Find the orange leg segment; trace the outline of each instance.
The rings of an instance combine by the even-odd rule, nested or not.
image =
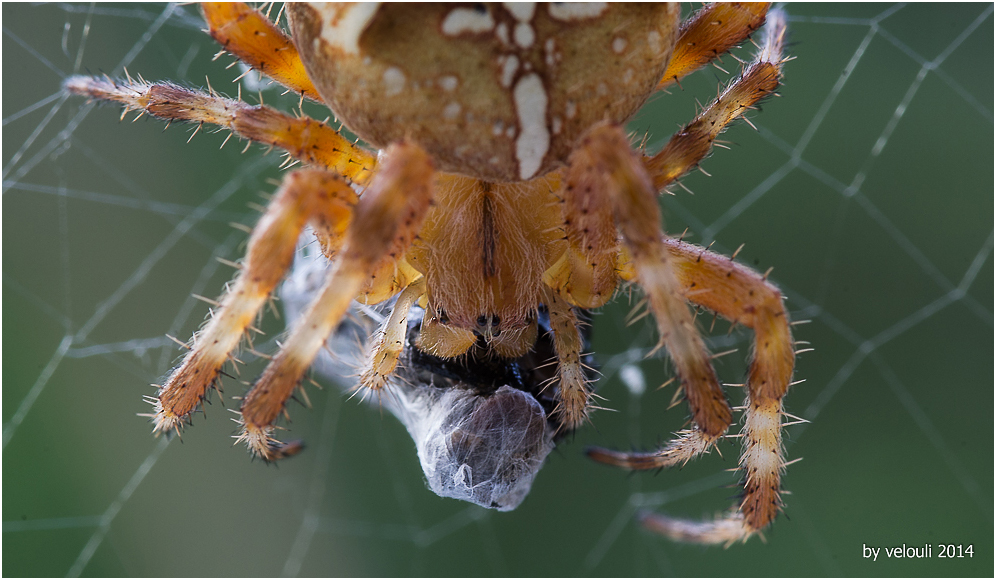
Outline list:
[[[288,175],[280,189],[253,231],[242,270],[207,326],[194,337],[193,347],[151,401],[156,409],[153,415],[155,433],[179,431],[180,426],[197,408],[209,389],[214,386],[223,366],[262,306],[291,263],[298,238],[306,223],[311,222],[326,236],[332,236],[348,223],[351,209],[357,198],[350,187],[330,173],[317,170],[301,170]]]
[[[772,11],[768,16],[768,20],[755,61],[748,65],[738,77],[690,123],[673,136],[665,147],[656,155],[644,159],[644,163],[653,179],[654,186],[659,192],[697,165],[709,153],[716,138],[729,124],[762,99],[774,93],[778,86],[781,73],[782,53],[786,28],[785,15],[780,11]]]
[[[732,420],[732,413],[712,366],[709,353],[694,325],[692,315],[683,296],[668,255],[662,243],[663,234],[656,194],[649,176],[620,128],[609,124],[601,124],[588,131],[569,160],[568,183],[572,174],[586,174],[591,178],[588,183],[578,182],[578,189],[595,192],[606,197],[626,247],[631,254],[636,281],[644,291],[658,327],[661,346],[665,346],[670,355],[693,416],[696,430],[711,446],[725,433]],[[565,190],[565,196],[575,195],[572,191]]]
[[[724,256],[712,253],[694,245],[668,239],[664,243],[683,295],[689,301],[754,330],[754,354],[748,377],[744,425],[741,436],[744,446],[740,461],[744,490],[738,510],[719,520],[700,522],[677,519],[657,514],[646,514],[643,519],[646,526],[673,539],[703,543],[727,543],[748,537],[771,523],[781,508],[780,478],[785,464],[782,453],[781,435],[782,401],[791,382],[794,368],[794,348],[788,319],[779,290],[758,273]],[[631,469],[652,469],[670,466],[685,460],[681,454],[696,444],[695,438],[687,433],[658,453],[625,453],[596,449],[589,452],[592,457],[603,462]]]
[[[222,47],[248,65],[297,93],[321,103],[321,98],[308,77],[299,54],[291,39],[257,10],[244,3],[209,2],[201,5],[209,33]]]
[[[263,105],[252,106],[244,102],[182,87],[169,83],[151,83],[140,81],[115,82],[105,78],[75,76],[67,79],[64,86],[72,92],[92,98],[123,103],[129,110],[138,110],[166,120],[180,120],[221,126],[244,138],[284,149],[297,159],[307,163],[324,167],[355,182],[362,183],[368,180],[376,161],[375,155],[345,140],[332,127],[308,117],[294,117]]]
[[[567,247],[563,255],[544,275],[544,282],[555,290],[572,304],[584,308],[599,308],[611,299],[618,285],[617,266],[619,251],[618,231],[613,215],[611,201],[604,191],[604,167],[593,159],[588,152],[578,151],[564,179],[562,198],[563,228],[566,234]]]
[[[581,360],[583,344],[579,321],[571,306],[555,291],[550,289],[546,291],[545,303],[548,309],[551,327],[554,333],[554,345],[557,357],[559,397],[559,403],[555,411],[562,427],[571,430],[578,428],[587,418],[592,395]]]
[[[383,261],[400,259],[418,231],[430,203],[433,179],[433,168],[428,154],[413,144],[396,144],[387,149],[376,174],[356,206],[340,255],[329,272],[322,288],[307,310],[294,325],[287,339],[243,401],[240,410],[243,429],[237,440],[246,442],[253,453],[267,460],[278,459],[286,455],[287,447],[272,436],[276,421],[327,337],[344,316],[348,306]]]
[[[706,5],[682,23],[679,38],[670,62],[657,88],[664,89],[715,59],[742,42],[765,22],[765,16],[771,4],[766,2],[752,3],[719,2]]]

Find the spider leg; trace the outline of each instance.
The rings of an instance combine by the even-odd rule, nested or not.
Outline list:
[[[375,175],[357,204],[340,254],[329,271],[323,286],[304,314],[296,321],[287,339],[244,399],[240,408],[242,431],[237,440],[247,443],[253,453],[267,460],[277,459],[284,455],[285,446],[273,437],[274,424],[330,332],[342,319],[349,305],[383,262],[395,262],[401,259],[418,231],[430,203],[433,179],[432,161],[423,150],[413,144],[394,144],[386,151]]]
[[[754,353],[748,377],[744,424],[740,435],[744,446],[740,461],[744,491],[736,511],[714,521],[699,522],[672,518],[657,514],[643,515],[643,522],[648,528],[675,539],[703,543],[728,543],[748,537],[770,524],[782,507],[780,495],[780,478],[786,464],[782,452],[781,433],[782,401],[792,380],[795,356],[789,322],[780,291],[761,275],[729,258],[681,241],[666,239],[664,243],[685,297],[690,301],[711,310],[736,323],[742,324],[754,330]],[[656,461],[652,454],[629,454],[628,460],[650,464]]]
[[[293,157],[304,162],[324,167],[357,183],[368,181],[376,160],[373,154],[349,142],[328,125],[305,116],[294,117],[263,105],[252,106],[244,102],[186,88],[168,82],[150,83],[142,80],[118,82],[105,78],[74,76],[66,79],[63,86],[70,91],[94,99],[114,101],[124,104],[128,110],[139,110],[164,120],[179,120],[217,125],[228,129],[241,137],[284,149]]]
[[[644,163],[651,174],[656,191],[661,191],[699,163],[709,153],[716,138],[726,126],[763,98],[771,94],[777,89],[781,72],[783,43],[786,29],[785,14],[778,9],[769,13],[758,52],[755,58],[729,86],[714,100],[706,106],[694,120],[675,134],[664,148],[654,156],[644,158]]]
[[[681,24],[680,35],[667,68],[658,86],[658,90],[664,89],[717,58],[746,39],[765,22],[765,16],[770,6],[768,2],[748,3],[736,3],[718,2],[704,6]]]
[[[206,327],[194,336],[193,345],[179,366],[173,371],[154,399],[154,433],[178,432],[181,425],[198,406],[218,378],[219,373],[259,310],[292,262],[297,240],[304,226],[309,222],[328,239],[339,236],[348,223],[352,207],[356,202],[356,195],[346,183],[332,174],[319,170],[301,170],[288,174],[251,235],[245,261],[238,277],[221,301],[220,306]]]
[[[543,275],[544,283],[555,290],[573,305],[588,309],[602,307],[613,295],[618,285],[617,265],[619,252],[618,232],[613,215],[611,201],[602,188],[595,185],[601,183],[603,170],[597,163],[574,163],[566,173],[563,184],[562,201],[563,228],[566,234],[567,247],[563,255]]]
[[[696,432],[704,439],[706,448],[717,442],[732,422],[732,413],[712,366],[709,353],[695,326],[665,246],[656,192],[637,154],[633,152],[621,128],[603,122],[588,131],[569,159],[568,183],[577,183],[572,189],[565,189],[565,196],[579,195],[583,192],[606,197],[625,245],[631,255],[634,278],[646,294],[649,306],[657,323],[660,341],[670,355],[692,414]]]
[[[227,51],[233,54],[243,62],[295,92],[317,102],[322,102],[321,98],[308,77],[303,63],[292,40],[259,11],[244,3],[209,2],[201,5],[209,34]]]
[[[697,456],[708,451],[711,447],[717,443],[717,438],[709,436],[697,429],[688,429],[678,432],[676,437],[659,450],[648,452],[624,452],[596,447],[592,447],[585,450],[588,457],[600,463],[635,471],[660,469],[684,465]]]
[[[554,346],[557,357],[557,375],[559,390],[559,403],[555,411],[559,418],[559,422],[562,427],[571,430],[578,428],[587,418],[590,399],[592,395],[581,361],[583,342],[579,326],[580,322],[569,304],[555,290],[547,289],[545,303],[549,312],[550,324],[554,332]]]
[[[399,296],[388,319],[382,325],[371,344],[367,362],[360,378],[360,385],[377,391],[385,386],[389,377],[393,374],[404,346],[405,337],[408,328],[407,319],[410,308],[426,293],[425,278],[419,278],[404,289]]]

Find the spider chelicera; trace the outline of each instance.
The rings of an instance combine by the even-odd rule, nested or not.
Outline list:
[[[304,97],[327,105],[339,121],[377,151],[349,142],[327,123],[171,84],[77,76],[66,80],[67,90],[167,119],[219,125],[246,139],[281,148],[305,166],[288,174],[252,233],[240,274],[152,401],[155,433],[178,432],[217,381],[260,309],[290,267],[299,234],[310,225],[331,265],[318,292],[240,405],[240,437],[254,454],[271,461],[298,452],[300,444],[277,441],[274,426],[322,345],[354,303],[396,302],[370,343],[357,388],[378,392],[390,387],[400,361],[423,355],[441,363],[416,363],[438,377],[447,364],[478,377],[541,367],[533,352],[544,351],[555,362],[545,394],[554,403],[543,412],[558,431],[569,431],[587,422],[593,403],[578,309],[600,308],[627,282],[642,290],[691,412],[691,426],[659,450],[644,454],[589,449],[592,459],[629,469],[656,469],[684,463],[715,446],[726,434],[734,418],[687,303],[753,329],[755,338],[743,409],[742,497],[732,511],[713,521],[696,522],[649,514],[643,523],[672,538],[722,544],[749,537],[769,525],[781,508],[783,398],[791,384],[795,357],[789,321],[779,291],[760,274],[725,257],[664,234],[656,197],[706,157],[723,129],[779,86],[786,18],[763,3],[707,5],[683,22],[674,4],[581,4],[427,5],[421,4],[287,5],[290,37],[249,5],[203,4],[210,34],[233,56]],[[726,88],[654,156],[634,148],[622,127],[651,96],[739,44],[763,25],[754,58]],[[496,405],[485,400],[484,427],[522,412],[522,405]],[[465,433],[445,445],[466,448]],[[489,368],[473,361],[499,361]]]

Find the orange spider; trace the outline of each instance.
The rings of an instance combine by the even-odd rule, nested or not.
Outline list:
[[[290,38],[259,12],[243,4],[204,4],[210,34],[231,54],[302,96],[327,105],[341,122],[377,152],[352,144],[323,122],[164,83],[73,76],[64,83],[71,92],[116,102],[161,118],[219,125],[244,138],[282,148],[306,167],[289,173],[252,233],[241,273],[153,400],[155,433],[178,431],[210,390],[267,298],[289,268],[299,234],[310,224],[331,264],[323,286],[241,404],[241,439],[257,455],[271,461],[298,452],[300,444],[277,441],[273,426],[326,339],[341,321],[353,300],[374,304],[397,296],[391,315],[371,341],[359,387],[376,391],[387,386],[405,349],[409,313],[425,311],[414,349],[440,359],[519,358],[538,345],[538,312],[548,313],[556,364],[554,421],[565,431],[582,425],[592,407],[592,392],[581,361],[583,342],[576,309],[600,308],[628,281],[644,292],[691,411],[691,427],[658,451],[639,454],[590,449],[592,459],[630,469],[655,469],[684,463],[715,446],[731,425],[733,416],[687,302],[754,329],[755,340],[744,405],[742,469],[744,490],[738,505],[726,516],[702,523],[649,515],[644,524],[672,538],[722,544],[749,537],[770,524],[780,510],[782,400],[793,378],[794,354],[789,322],[779,291],[761,275],[729,258],[669,237],[662,230],[657,195],[701,161],[726,126],[779,86],[786,18],[779,12],[769,13],[755,57],[732,83],[652,157],[635,150],[622,127],[653,94],[729,50],[765,23],[768,4],[721,4],[706,6],[684,22],[672,4],[417,4],[287,4]]]

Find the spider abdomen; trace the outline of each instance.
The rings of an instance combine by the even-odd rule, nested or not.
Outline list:
[[[597,121],[626,122],[654,91],[670,58],[676,38],[679,15],[677,7],[665,4],[570,4],[456,5],[402,3],[382,5],[291,5],[290,12],[295,39],[310,76],[321,95],[343,123],[363,139],[379,148],[407,137],[429,151],[440,170],[498,182],[529,180],[562,165],[580,134]]]

